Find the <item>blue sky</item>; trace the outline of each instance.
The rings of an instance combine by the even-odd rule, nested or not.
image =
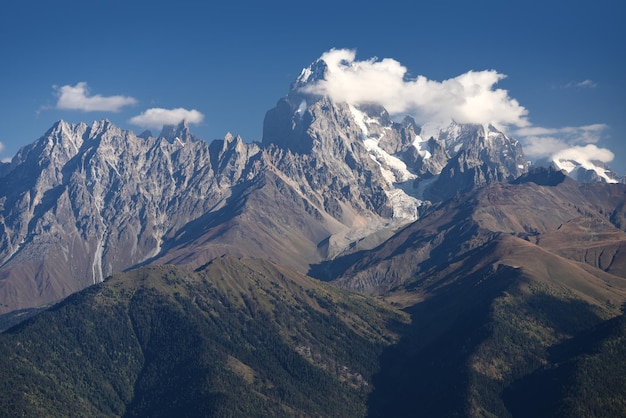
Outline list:
[[[389,57],[406,69],[405,79],[413,80],[421,76],[438,84],[470,72],[492,70],[504,76],[488,88],[506,91],[506,96],[524,108],[526,125],[510,124],[507,132],[521,139],[532,159],[565,147],[595,146],[596,150],[610,149],[615,159],[608,164],[621,174],[626,174],[626,28],[626,7],[621,1],[463,1],[411,2],[392,0],[384,2],[325,0],[306,2],[232,0],[224,3],[201,1],[22,1],[4,0],[0,6],[0,160],[12,157],[20,147],[37,139],[56,121],[87,122],[107,118],[117,125],[140,133],[154,116],[185,116],[192,121],[191,131],[208,142],[231,132],[249,141],[261,139],[263,116],[285,94],[302,69],[333,48],[355,50],[355,62],[378,62]]]

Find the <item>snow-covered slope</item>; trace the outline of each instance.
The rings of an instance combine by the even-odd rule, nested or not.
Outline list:
[[[558,169],[563,170],[571,177],[576,180],[583,183],[601,182],[610,183],[626,183],[626,177],[621,177],[613,171],[605,164],[599,161],[578,161],[566,158],[559,158],[558,156],[551,161]]]

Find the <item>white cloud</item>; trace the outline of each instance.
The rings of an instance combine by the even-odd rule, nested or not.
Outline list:
[[[303,71],[305,84],[300,88],[303,93],[328,96],[336,102],[348,102],[355,105],[372,103],[382,105],[394,116],[412,115],[420,125],[436,128],[446,125],[452,120],[461,123],[491,124],[521,140],[526,155],[533,159],[552,158],[559,156],[576,156],[578,160],[593,159],[605,162],[612,160],[613,154],[610,150],[593,145],[599,142],[608,127],[603,124],[555,128],[546,128],[532,125],[528,118],[528,111],[504,89],[496,88],[497,83],[507,76],[494,70],[469,71],[456,77],[441,81],[430,80],[424,76],[409,77],[406,67],[394,59],[387,58],[383,59],[373,58],[362,61],[356,60],[356,51],[348,49],[331,49],[320,57],[327,67],[322,80],[317,73],[316,79],[306,82],[306,78],[312,76],[312,72]],[[569,83],[562,87],[575,88],[593,88],[598,85],[591,79]]]
[[[553,155],[553,159],[557,160],[573,160],[581,163],[584,167],[589,168],[594,166],[590,161],[599,161],[605,163],[611,162],[615,156],[613,152],[605,148],[601,148],[593,144],[588,144],[584,146],[575,146],[560,151]]]
[[[0,160],[1,162],[6,163],[7,163],[11,162],[11,157],[5,157],[1,159]],[[1,141],[0,143],[0,153],[1,153],[5,150],[5,146]]]
[[[148,128],[160,128],[164,125],[174,125],[178,124],[184,120],[191,124],[200,124],[204,118],[203,114],[195,109],[189,110],[182,108],[169,109],[157,108],[151,108],[138,115],[131,118],[129,122],[135,125]]]
[[[592,124],[578,127],[546,128],[533,126],[526,127],[516,130],[513,134],[521,140],[524,147],[524,151],[526,155],[532,158],[542,158],[551,157],[567,149],[574,147],[580,147],[589,144],[595,144],[599,142],[608,128],[606,124]]]
[[[593,169],[597,165],[593,162],[599,161],[606,164],[614,160],[615,154],[607,148],[601,148],[597,144],[609,126],[602,124],[594,124],[580,127],[567,127],[555,129],[538,127],[531,127],[519,129],[516,133],[522,142],[525,154],[532,159],[538,159],[545,158],[551,161],[575,161],[586,169]]]
[[[564,149],[568,148],[570,146],[561,138],[550,136],[530,136],[528,137],[519,137],[521,140],[523,145],[523,149],[526,156],[532,159],[547,158]]]
[[[505,76],[493,70],[479,71],[470,71],[453,78],[439,82],[421,76],[411,79],[407,77],[407,69],[394,59],[387,58],[380,60],[374,58],[364,61],[356,61],[356,51],[344,49],[333,49],[323,54],[320,59],[326,63],[327,67],[325,78],[308,84],[302,87],[302,92],[329,96],[336,101],[357,104],[374,103],[384,106],[392,115],[411,114],[418,123],[447,123],[451,120],[461,123],[491,124],[503,128],[507,126],[523,127],[529,125],[526,109],[508,95],[506,90],[493,88]]]
[[[137,100],[132,97],[115,95],[106,97],[99,95],[90,95],[89,89],[86,82],[79,82],[75,86],[65,85],[60,87],[53,86],[58,97],[56,108],[60,109],[79,110],[87,112],[94,111],[103,111],[118,112],[122,107],[136,104]]]

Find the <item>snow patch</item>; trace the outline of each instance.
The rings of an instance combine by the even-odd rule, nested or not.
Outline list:
[[[312,71],[310,67],[306,67],[308,68],[303,68],[297,80],[302,83],[306,83],[308,81],[312,74]]]
[[[366,124],[381,123],[373,118],[368,118],[365,114],[357,109],[352,105],[348,105],[351,111],[355,122],[361,129],[363,136],[363,142],[365,147],[369,152],[372,159],[377,162],[383,171],[383,175],[390,185],[405,182],[417,178],[417,176],[409,171],[406,165],[401,159],[389,154],[378,146],[382,133],[378,138],[369,136],[369,130]]]
[[[428,140],[423,139],[420,135],[416,135],[416,136],[412,144],[416,149],[417,150],[419,155],[425,160],[430,158],[433,156],[428,148]]]
[[[302,101],[299,106],[297,110],[296,111],[297,114],[300,115],[305,111],[307,107],[307,103],[306,100],[302,100]]]
[[[393,219],[417,220],[417,208],[423,203],[409,194],[404,188],[413,188],[410,184],[418,176],[409,171],[405,163],[400,159],[384,151],[379,145],[382,134],[377,137],[370,136],[368,124],[376,124],[380,125],[380,121],[369,117],[352,105],[348,105],[354,120],[361,130],[363,135],[363,143],[370,156],[379,166],[383,177],[391,189],[385,191],[393,210]]]
[[[569,175],[579,181],[578,174],[578,170],[591,170],[595,172],[599,177],[603,179],[608,183],[618,183],[618,180],[611,177],[608,173],[611,173],[606,168],[598,166],[589,161],[584,161],[580,162],[571,160],[563,159],[555,159],[554,162],[557,167],[561,170],[565,170]]]
[[[365,114],[357,109],[353,105],[349,104],[349,108],[353,116],[353,118],[355,122],[360,128],[364,137],[367,137],[369,133],[369,129],[368,129],[366,124],[365,123]]]
[[[117,176],[121,178],[122,177],[119,172],[115,165],[111,163],[108,159],[105,159],[105,161],[109,166],[117,175]]]
[[[398,158],[387,153],[379,147],[377,141],[370,139],[366,139],[364,142],[366,149],[369,151],[372,158],[380,164],[382,170],[391,174],[382,173],[390,184],[397,183],[403,183],[410,180],[416,179],[418,176],[410,172],[404,162]]]

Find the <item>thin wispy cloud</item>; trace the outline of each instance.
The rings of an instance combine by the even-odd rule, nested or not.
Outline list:
[[[566,85],[566,87],[571,88],[593,88],[597,87],[597,83],[592,80],[588,79],[578,82],[571,82]]]
[[[567,148],[556,153],[551,157],[555,160],[573,160],[581,163],[583,167],[590,168],[595,165],[591,162],[598,161],[604,163],[608,163],[614,160],[615,154],[611,151],[605,148],[601,148],[593,144],[588,144],[584,146],[576,146]]]
[[[164,125],[174,125],[178,124],[184,120],[188,123],[193,124],[198,124],[202,122],[205,116],[202,113],[195,109],[189,110],[182,108],[169,109],[159,108],[151,108],[132,118],[128,121],[131,123],[138,126],[148,128],[160,128]]]
[[[564,84],[553,84],[552,87],[553,90],[564,89],[593,89],[597,87],[598,83],[590,79],[586,79],[581,81],[571,81]]]
[[[111,96],[103,96],[99,94],[91,95],[89,89],[87,82],[79,82],[74,86],[68,85],[60,86],[53,86],[58,99],[56,105],[56,109],[73,110],[78,110],[86,112],[98,111],[119,112],[123,107],[136,104],[137,100],[133,97],[117,95]]]
[[[535,138],[538,140],[543,140],[553,138],[560,138],[565,143],[573,145],[587,144],[594,143],[598,143],[603,135],[608,129],[607,124],[591,124],[574,127],[547,128],[536,126],[531,126],[518,129],[513,132],[516,136],[527,138]]]
[[[513,133],[522,141],[525,154],[531,159],[568,160],[574,160],[586,167],[593,167],[593,161],[599,161],[606,163],[613,161],[615,154],[610,150],[597,145],[606,134],[609,127],[604,124],[593,124],[578,127],[544,128],[535,126],[519,129]]]
[[[342,49],[333,49],[323,54],[320,59],[326,63],[327,69],[324,79],[307,84],[301,88],[304,93],[326,95],[339,102],[348,102],[356,105],[370,103],[382,105],[393,115],[409,114],[415,118],[418,123],[438,123],[445,124],[452,120],[461,123],[491,124],[501,128],[507,126],[521,127],[528,126],[527,110],[514,99],[509,96],[506,90],[495,88],[496,84],[507,76],[494,70],[476,71],[469,71],[456,77],[442,81],[431,80],[421,75],[414,78],[407,77],[407,69],[396,60],[388,58],[380,60],[376,58],[362,61],[356,60],[356,50]]]

